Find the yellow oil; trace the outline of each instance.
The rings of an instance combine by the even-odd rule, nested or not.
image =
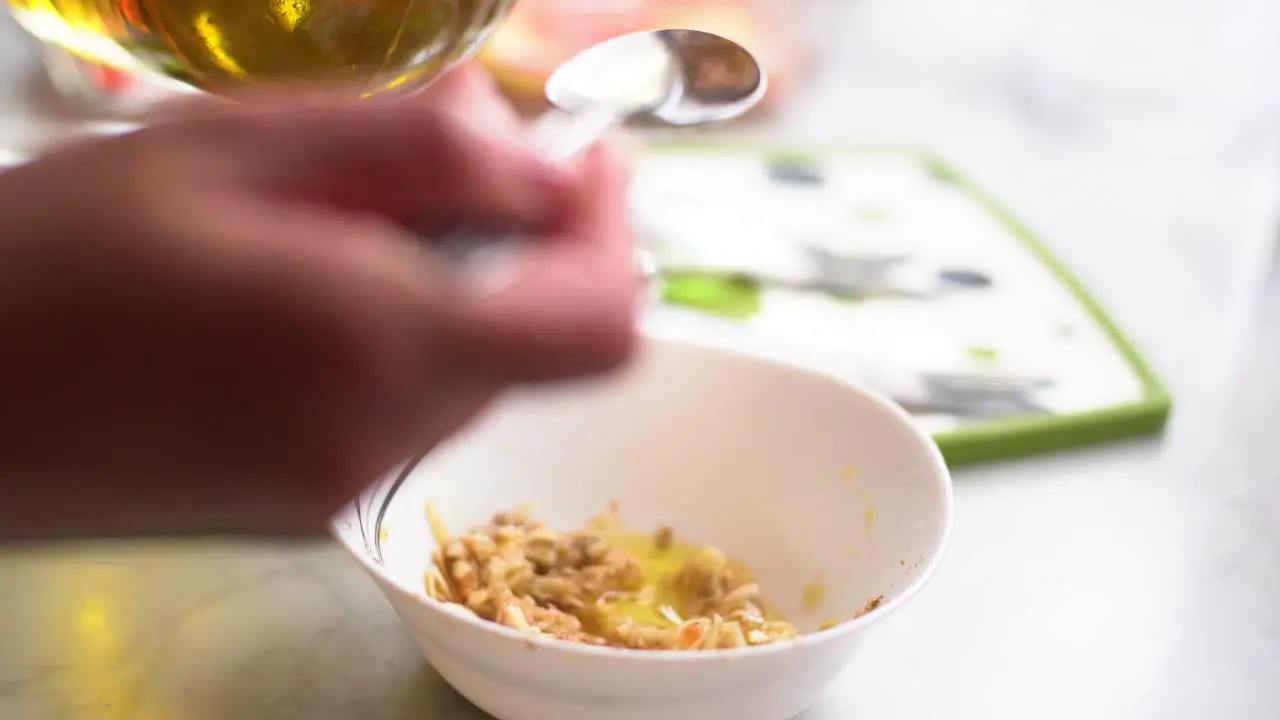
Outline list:
[[[7,0],[16,19],[34,35],[88,58],[111,65],[155,71],[208,90],[221,91],[231,86],[262,82],[336,80],[359,84],[363,95],[397,87],[432,76],[450,57],[465,52],[507,15],[514,0],[499,0],[491,5],[485,0]]]
[[[641,566],[648,589],[643,600],[617,602],[609,605],[609,613],[617,622],[626,617],[642,624],[662,627],[674,624],[662,609],[669,608],[680,617],[685,617],[685,612],[689,599],[680,592],[674,581],[683,566],[700,551],[699,547],[675,539],[666,549],[659,548],[654,536],[650,534],[622,532],[610,536],[609,542],[633,555]]]
[[[608,537],[610,544],[623,549],[635,557],[641,568],[648,588],[640,600],[622,601],[609,604],[604,624],[616,624],[627,618],[641,624],[662,627],[675,626],[672,614],[677,618],[689,619],[692,614],[690,607],[694,599],[683,592],[675,580],[684,566],[705,551],[704,547],[674,538],[665,547],[658,543],[654,534],[624,531],[612,533]],[[743,577],[753,577],[748,567],[734,558],[729,558],[730,566]],[[768,620],[783,620],[779,612],[767,605],[760,609]]]
[[[810,612],[816,610],[822,603],[825,598],[826,590],[826,577],[825,573],[820,573],[817,577],[805,586],[802,592],[802,605],[805,611]]]

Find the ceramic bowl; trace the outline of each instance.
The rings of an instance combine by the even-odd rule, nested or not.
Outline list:
[[[512,395],[485,419],[430,456],[379,483],[335,521],[335,533],[375,580],[430,663],[461,695],[500,720],[707,720],[787,720],[817,702],[878,621],[902,607],[918,592],[938,563],[949,532],[952,509],[950,476],[934,443],[915,428],[907,414],[877,394],[832,377],[740,353],[675,340],[649,338],[635,364],[616,377]],[[455,533],[485,522],[493,513],[527,503],[554,528],[578,528],[616,500],[625,525],[639,531],[669,524],[682,539],[722,548],[754,569],[765,595],[807,634],[796,640],[746,649],[705,652],[648,652],[591,647],[526,636],[426,598],[423,579],[435,544],[424,517],[428,501]],[[883,599],[874,611],[858,616],[875,598]]]

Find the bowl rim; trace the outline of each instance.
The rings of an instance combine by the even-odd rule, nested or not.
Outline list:
[[[696,348],[700,351],[732,355],[769,366],[775,371],[804,374],[868,400],[905,427],[924,453],[932,470],[931,477],[940,490],[942,503],[938,540],[914,579],[889,600],[872,611],[822,630],[802,634],[797,637],[763,645],[686,652],[647,650],[590,645],[525,633],[454,609],[454,604],[441,602],[422,593],[411,592],[394,579],[365,551],[346,539],[340,525],[353,522],[348,517],[355,505],[349,505],[336,515],[329,525],[333,536],[377,582],[384,592],[392,592],[441,616],[448,622],[459,623],[526,646],[533,641],[540,649],[561,651],[587,658],[608,658],[632,662],[686,663],[749,657],[761,657],[798,650],[812,645],[832,643],[881,621],[914,599],[933,576],[945,555],[951,539],[954,509],[953,484],[950,471],[935,441],[916,424],[908,412],[879,391],[836,373],[785,361],[743,348],[688,337],[683,334],[646,330],[643,341]],[[395,474],[405,478],[415,471],[419,458]],[[395,491],[383,501],[389,503]]]

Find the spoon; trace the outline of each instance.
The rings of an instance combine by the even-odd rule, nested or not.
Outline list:
[[[688,127],[729,121],[747,112],[763,98],[767,84],[761,67],[747,49],[721,36],[697,30],[670,29],[634,33],[607,40],[576,54],[549,77],[545,91],[548,100],[560,111],[548,113],[534,126],[535,141],[553,160],[571,157],[591,144],[613,125],[640,115],[670,126]]]
[[[711,33],[687,29],[667,29],[633,33],[606,40],[575,55],[554,72],[546,82],[545,95],[554,108],[537,120],[531,130],[531,146],[554,161],[566,161],[589,147],[614,126],[638,116],[671,126],[688,127],[725,122],[746,113],[764,97],[767,83],[761,67],[749,51],[733,41]],[[456,231],[444,234],[435,244],[442,254],[466,274],[488,273],[487,266],[508,257],[520,244],[518,236]],[[636,259],[646,279],[657,273],[652,261],[642,257]]]

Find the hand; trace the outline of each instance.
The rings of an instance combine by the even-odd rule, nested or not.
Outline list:
[[[379,474],[452,433],[508,386],[607,372],[628,360],[634,341],[635,273],[625,221],[626,162],[606,146],[595,149],[575,167],[548,166],[514,142],[516,122],[473,70],[453,74],[413,102],[370,101],[336,108],[297,104],[278,99],[180,114],[134,134],[72,146],[0,176],[0,469],[0,538],[195,532],[295,533],[322,530],[329,515]],[[409,227],[423,222],[527,227],[537,240],[509,284],[481,296],[430,259]]]

